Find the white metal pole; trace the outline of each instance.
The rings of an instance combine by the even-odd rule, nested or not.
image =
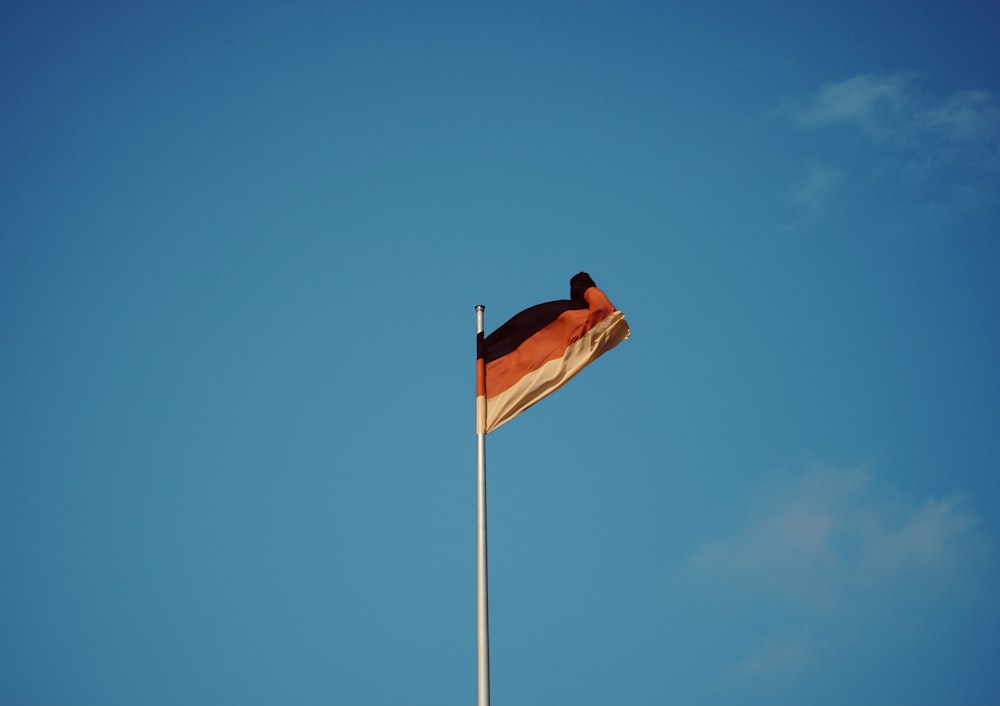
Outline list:
[[[487,532],[486,500],[485,433],[477,430],[478,460],[477,487],[477,633],[478,655],[478,706],[489,706],[490,698],[488,615]],[[484,305],[477,305],[477,338],[481,340],[484,332]]]

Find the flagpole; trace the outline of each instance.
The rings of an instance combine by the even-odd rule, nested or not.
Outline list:
[[[488,602],[487,546],[485,449],[485,432],[481,429],[477,429],[477,586],[478,706],[489,706],[490,698],[489,671]],[[477,340],[481,346],[484,333],[484,305],[477,305]]]

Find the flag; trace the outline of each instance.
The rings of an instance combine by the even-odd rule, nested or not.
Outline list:
[[[580,272],[570,280],[570,299],[543,303],[520,312],[486,337],[480,332],[477,342],[477,433],[489,433],[563,385],[590,363],[628,337],[630,332],[623,313],[616,309],[587,273]]]

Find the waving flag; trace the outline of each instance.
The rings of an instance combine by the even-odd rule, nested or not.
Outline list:
[[[587,273],[579,273],[570,281],[570,299],[543,303],[520,312],[485,338],[479,333],[477,369],[477,433],[489,433],[563,385],[590,363],[629,336],[629,328],[623,313],[616,309]]]

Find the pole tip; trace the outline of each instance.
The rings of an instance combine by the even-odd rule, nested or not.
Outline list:
[[[481,312],[485,310],[485,306],[480,304],[475,306],[476,311],[480,311]]]

